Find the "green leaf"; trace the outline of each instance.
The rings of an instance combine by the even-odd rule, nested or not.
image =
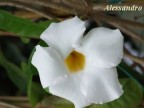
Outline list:
[[[30,56],[28,65],[29,69],[30,79],[29,77],[28,90],[27,91],[30,103],[32,104],[32,107],[36,107],[34,106],[39,102],[43,100],[41,99],[43,99],[45,95],[49,95],[48,91],[44,90],[41,85],[39,80],[38,82],[33,81],[33,77],[37,77],[36,76],[38,77],[38,73],[36,68],[31,64],[31,60],[33,55],[35,51],[35,48],[34,48]],[[48,45],[42,41],[41,42],[40,40],[39,45],[46,46]]]
[[[46,26],[41,26],[45,23],[41,24],[39,24],[32,22],[32,21],[17,17],[7,12],[0,10],[0,28],[3,30],[14,33],[20,36],[20,37],[35,38],[39,38],[40,34],[47,28]],[[49,21],[48,25],[46,22],[47,26],[49,26],[49,24],[53,21]]]
[[[7,60],[4,56],[0,50],[0,65],[4,67],[6,70],[9,77],[14,84],[23,92],[27,91],[26,90],[26,80],[24,76],[25,72],[24,74],[23,71],[18,67],[14,64]]]
[[[39,83],[35,82],[31,79],[33,79],[33,77],[32,75],[29,81],[28,88],[28,94],[29,100],[32,105],[32,107],[35,107],[36,104],[41,101],[44,97],[44,96],[48,95],[47,94],[42,87],[40,83],[39,81]]]
[[[28,44],[30,41],[31,40],[27,38],[23,38],[22,36],[21,40],[23,43]]]
[[[39,25],[46,28],[53,22],[60,22],[57,20],[50,20],[46,21],[42,21],[38,23]]]
[[[23,76],[28,83],[29,78],[31,74],[29,72],[29,68],[27,63],[26,62],[22,62],[21,65],[21,69],[23,73]]]
[[[99,105],[94,105],[89,108],[136,108],[140,103],[142,99],[143,95],[143,91],[139,84],[135,81],[131,79],[121,79],[120,82],[121,83],[123,87],[124,93],[120,98],[116,100],[105,104]]]

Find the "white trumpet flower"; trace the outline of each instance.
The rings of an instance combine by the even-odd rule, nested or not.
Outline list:
[[[40,38],[47,43],[50,47],[43,47],[39,45],[36,46],[36,50],[32,58],[32,63],[37,69],[39,73],[41,83],[44,88],[49,88],[49,92],[55,95],[66,99],[74,103],[75,108],[82,108],[91,104],[101,104],[109,102],[114,100],[120,97],[123,93],[122,87],[119,82],[116,67],[120,62],[123,56],[123,37],[119,30],[113,30],[103,27],[95,28],[90,31],[84,36],[83,35],[85,31],[85,22],[81,21],[78,17],[74,17],[74,18],[66,20],[62,22],[58,23],[53,23],[41,34]]]

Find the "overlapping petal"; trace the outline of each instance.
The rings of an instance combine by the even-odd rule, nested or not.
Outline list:
[[[74,17],[74,18],[66,20],[62,22],[58,23],[52,23],[41,35],[41,39],[45,41],[49,46],[54,48],[58,50],[62,54],[64,58],[68,56],[69,53],[73,50],[73,46],[76,44],[78,44],[81,40],[81,39],[83,36],[83,34],[86,28],[85,27],[85,23],[78,18],[79,17]]]
[[[95,28],[90,31],[84,38],[82,41],[82,46],[80,46],[77,50],[82,53],[85,54],[88,64],[93,64],[97,67],[102,68],[109,68],[115,66],[117,66],[120,62],[123,56],[123,37],[119,30],[112,30],[107,28],[101,27],[97,28]]]
[[[68,76],[67,80],[62,82],[63,83],[56,84],[58,85],[51,86],[49,87],[49,91],[53,94],[64,98],[69,100],[74,103],[75,107],[76,108],[82,108],[91,104],[91,103],[87,101],[87,99],[83,94],[81,91],[80,84],[81,86],[81,81],[83,74],[84,73],[77,73],[79,74],[75,74]]]
[[[89,70],[86,71],[84,76],[82,80],[81,89],[85,96],[87,97],[88,101],[89,101],[96,104],[100,104],[112,101],[120,97],[123,93],[122,87],[121,86],[118,80],[118,78],[117,71],[115,67],[113,68],[102,68],[90,67]]]
[[[68,73],[62,58],[61,55],[58,54],[55,50],[50,48],[51,47],[42,47],[38,45],[37,47],[36,45],[36,50],[34,54],[32,59],[32,63],[37,69],[38,70],[41,82],[41,83],[43,87],[44,88],[48,87],[48,86],[56,84],[56,83],[62,81],[60,80],[64,80],[65,77]]]

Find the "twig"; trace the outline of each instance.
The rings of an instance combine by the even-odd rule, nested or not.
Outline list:
[[[77,2],[76,3],[72,0],[62,0],[63,4],[64,4],[72,8],[76,8],[82,11],[86,9],[87,5],[88,6],[86,2],[84,2],[83,6],[80,1],[82,0],[80,0]]]
[[[4,102],[0,102],[0,107],[3,108],[20,108],[18,107]]]
[[[135,20],[138,20],[140,18],[144,18],[144,13],[143,15],[135,16]]]
[[[74,14],[75,12],[73,9],[63,4],[53,2],[52,0],[46,0],[48,1],[43,0],[39,1],[41,0],[12,0],[14,1],[18,1],[23,3],[27,3],[37,5],[43,6],[55,9],[60,10],[62,10],[68,13]]]
[[[0,31],[0,37],[6,37],[4,36],[11,37],[16,37],[20,38],[20,36],[16,34],[13,33]],[[40,38],[32,37],[28,37],[31,39],[38,39]],[[21,37],[24,38],[28,38],[26,37]]]
[[[22,10],[18,11],[20,10],[18,10],[14,12],[14,16],[15,15],[19,17],[30,19],[37,19],[43,17],[33,12]]]
[[[141,37],[141,36],[129,28],[124,26],[123,24],[123,26],[116,23],[108,22],[106,23],[114,27],[119,29],[130,37],[139,41],[139,42],[143,42],[144,44],[144,39],[142,38]],[[95,22],[100,26],[103,24],[99,21],[95,19]]]
[[[28,101],[28,97],[17,97],[5,96],[0,96],[0,100],[5,101]]]
[[[12,6],[24,9],[29,11],[34,12],[49,19],[51,19],[56,18],[54,16],[47,12],[47,13],[42,10],[38,9],[35,7],[34,7],[31,5],[26,4],[17,2],[14,2],[10,1],[12,2],[7,1],[5,2],[0,2],[0,6]]]
[[[0,96],[0,101],[1,101],[11,104],[15,106],[17,106],[25,108],[31,108],[31,106],[29,102],[28,97],[21,97],[23,96],[18,97],[4,96]],[[8,108],[12,108],[12,107],[5,107]],[[13,108],[17,108],[18,107],[14,107]]]
[[[0,31],[0,37],[3,36],[15,36],[15,34],[7,32]]]
[[[128,57],[135,62],[141,64],[143,67],[144,65],[144,59],[142,58],[137,57],[130,54],[126,52],[125,53],[124,55]]]
[[[62,0],[63,2],[63,4],[67,5],[67,6],[72,8],[74,12],[73,14],[76,15],[78,15],[84,18],[86,18],[90,16],[93,12],[92,8],[91,3],[87,2],[84,0],[78,0],[80,1],[72,0]]]
[[[108,4],[92,4],[92,9],[95,11],[104,11],[107,5]]]
[[[120,18],[111,16],[107,16],[101,13],[97,13],[93,14],[94,19],[105,22],[110,23],[114,23],[112,24],[116,23],[115,24],[123,25],[127,27],[132,26],[136,28],[143,29],[144,29],[144,24],[142,23],[132,21]]]
[[[123,26],[119,24],[110,22],[106,22],[109,24],[119,29],[130,37],[144,43],[144,39],[141,38],[141,36],[129,28],[123,25]]]

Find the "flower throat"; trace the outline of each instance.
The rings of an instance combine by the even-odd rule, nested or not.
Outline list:
[[[82,54],[76,51],[72,51],[74,52],[71,52],[65,60],[65,62],[67,66],[71,73],[74,73],[84,69],[85,63],[85,56]]]

